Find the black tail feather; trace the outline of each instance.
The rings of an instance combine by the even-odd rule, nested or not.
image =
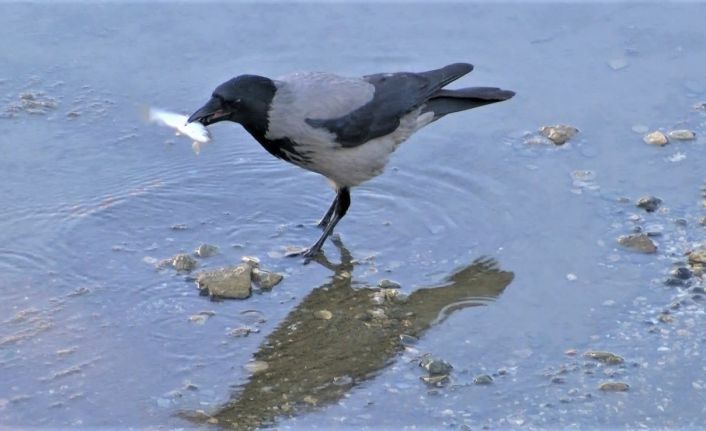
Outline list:
[[[434,112],[434,120],[451,113],[474,108],[506,100],[511,98],[516,94],[512,91],[492,87],[474,87],[454,90],[440,89],[427,101],[424,112]]]

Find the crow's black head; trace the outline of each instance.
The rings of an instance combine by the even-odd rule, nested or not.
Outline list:
[[[225,82],[218,86],[214,91],[211,98],[208,102],[189,117],[188,122],[198,121],[205,126],[224,120],[228,120],[246,125],[255,124],[267,121],[267,113],[276,89],[273,81],[267,78],[253,75],[242,75]]]

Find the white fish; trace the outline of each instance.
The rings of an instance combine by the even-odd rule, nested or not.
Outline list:
[[[202,145],[211,141],[210,132],[199,122],[187,123],[188,116],[175,113],[155,108],[149,108],[147,115],[148,121],[167,126],[176,130],[178,135],[184,135],[193,140],[192,148],[196,154],[199,154]]]

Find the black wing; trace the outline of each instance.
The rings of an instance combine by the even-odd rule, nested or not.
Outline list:
[[[307,124],[313,127],[326,129],[336,135],[336,140],[344,147],[355,147],[375,138],[387,135],[397,129],[403,116],[422,105],[440,89],[451,82],[470,72],[474,68],[470,64],[456,63],[437,70],[420,73],[400,72],[402,73],[368,75],[363,78],[375,87],[375,92],[372,100],[359,108],[346,115],[332,119],[306,119]]]

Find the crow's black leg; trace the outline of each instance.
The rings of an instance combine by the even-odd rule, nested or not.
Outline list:
[[[335,200],[335,207],[331,218],[325,228],[320,238],[316,241],[317,242],[302,254],[309,259],[319,253],[325,241],[332,232],[336,225],[345,215],[350,205],[350,193],[347,187],[338,189],[337,196]]]
[[[321,228],[325,228],[328,224],[334,212],[338,199],[338,194],[337,192],[336,196],[333,201],[329,208],[325,214],[318,223],[317,226]]]

